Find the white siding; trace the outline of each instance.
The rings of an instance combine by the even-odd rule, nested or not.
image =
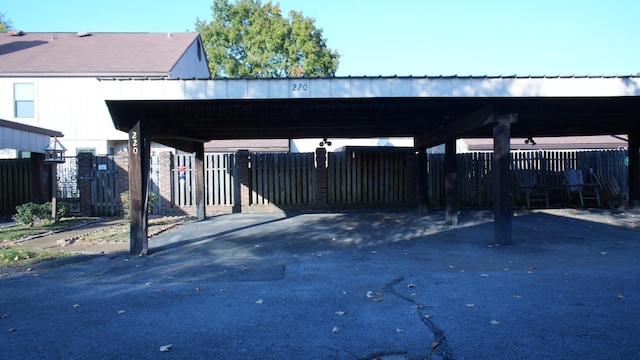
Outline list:
[[[45,148],[50,144],[50,137],[47,135],[39,134],[27,131],[9,128],[0,126],[0,149],[14,149],[20,151],[38,152],[43,153]]]
[[[180,78],[194,78],[201,79],[210,78],[206,56],[203,49],[199,45],[199,40],[193,42],[171,71],[170,77],[175,79]]]
[[[101,82],[94,78],[46,77],[48,78],[0,78],[0,118],[16,122],[54,130],[62,132],[64,136],[61,141],[71,154],[75,154],[75,147],[95,147],[98,153],[107,153],[106,141],[127,139],[127,134],[116,130],[113,124],[104,100],[101,88]],[[14,82],[33,82],[35,90],[35,115],[34,119],[15,118],[13,112],[13,97],[12,90]]]

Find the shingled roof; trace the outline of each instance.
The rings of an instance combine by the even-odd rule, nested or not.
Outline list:
[[[18,36],[0,32],[0,76],[155,76],[168,77],[174,67],[190,46],[201,38],[199,33],[31,33],[18,32]]]

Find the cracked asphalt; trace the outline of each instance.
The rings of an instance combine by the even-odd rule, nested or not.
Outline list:
[[[380,359],[636,359],[640,351],[640,211],[550,210],[518,213],[513,222],[513,246],[494,245],[491,211],[463,211],[458,228],[444,225],[444,213],[420,214],[413,212],[370,212],[307,214],[298,213],[234,214],[214,216],[202,221],[185,224],[150,240],[150,256],[129,258],[124,252],[80,256],[36,265],[29,269],[0,269],[0,348],[5,355],[17,359]],[[166,353],[159,349],[171,345]]]

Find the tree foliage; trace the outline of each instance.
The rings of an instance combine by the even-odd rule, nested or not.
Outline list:
[[[7,18],[5,14],[4,13],[0,13],[0,32],[6,32],[12,28],[11,24],[11,20]]]
[[[315,27],[315,19],[304,17],[301,12],[290,11],[287,19],[282,16],[279,4],[273,5],[271,1],[262,4],[261,0],[236,0],[232,3],[228,0],[215,0],[212,6],[213,20],[207,23],[197,19],[196,30],[202,34],[203,42],[208,58],[210,71],[214,76],[227,77],[335,76],[339,61],[339,53],[328,48],[321,29]]]

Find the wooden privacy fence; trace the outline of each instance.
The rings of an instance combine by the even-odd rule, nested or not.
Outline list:
[[[564,171],[571,168],[582,171],[586,182],[592,181],[590,174],[594,173],[605,179],[612,178],[617,182],[621,189],[628,189],[627,167],[624,162],[627,155],[627,150],[569,151],[515,151],[511,153],[512,161],[511,167],[514,177],[512,194],[518,195],[518,184],[517,179],[522,176],[535,178],[537,184],[546,186],[549,190],[550,204],[555,205],[567,205]],[[460,207],[487,207],[492,205],[492,188],[491,169],[492,153],[466,153],[457,155],[458,184]],[[438,208],[444,206],[444,154],[428,154],[428,175],[427,173],[429,206]]]
[[[30,159],[2,159],[0,162],[0,214],[11,214],[15,213],[15,207],[31,201],[31,182]]]
[[[229,153],[211,153],[205,155],[204,163],[205,175],[205,202],[206,206],[231,206],[235,204],[235,200],[237,196],[238,186],[236,180],[235,154]],[[195,157],[192,155],[174,155],[171,170],[171,196],[173,205],[180,207],[184,207],[195,206],[196,202],[195,194],[196,188]]]
[[[358,204],[394,204],[399,205],[405,203],[405,153],[399,152],[330,152],[328,156],[327,176],[328,186],[327,193],[328,203],[337,205]]]
[[[315,190],[315,170],[315,153],[252,153],[250,159],[250,201],[251,205],[311,205],[316,203]]]

